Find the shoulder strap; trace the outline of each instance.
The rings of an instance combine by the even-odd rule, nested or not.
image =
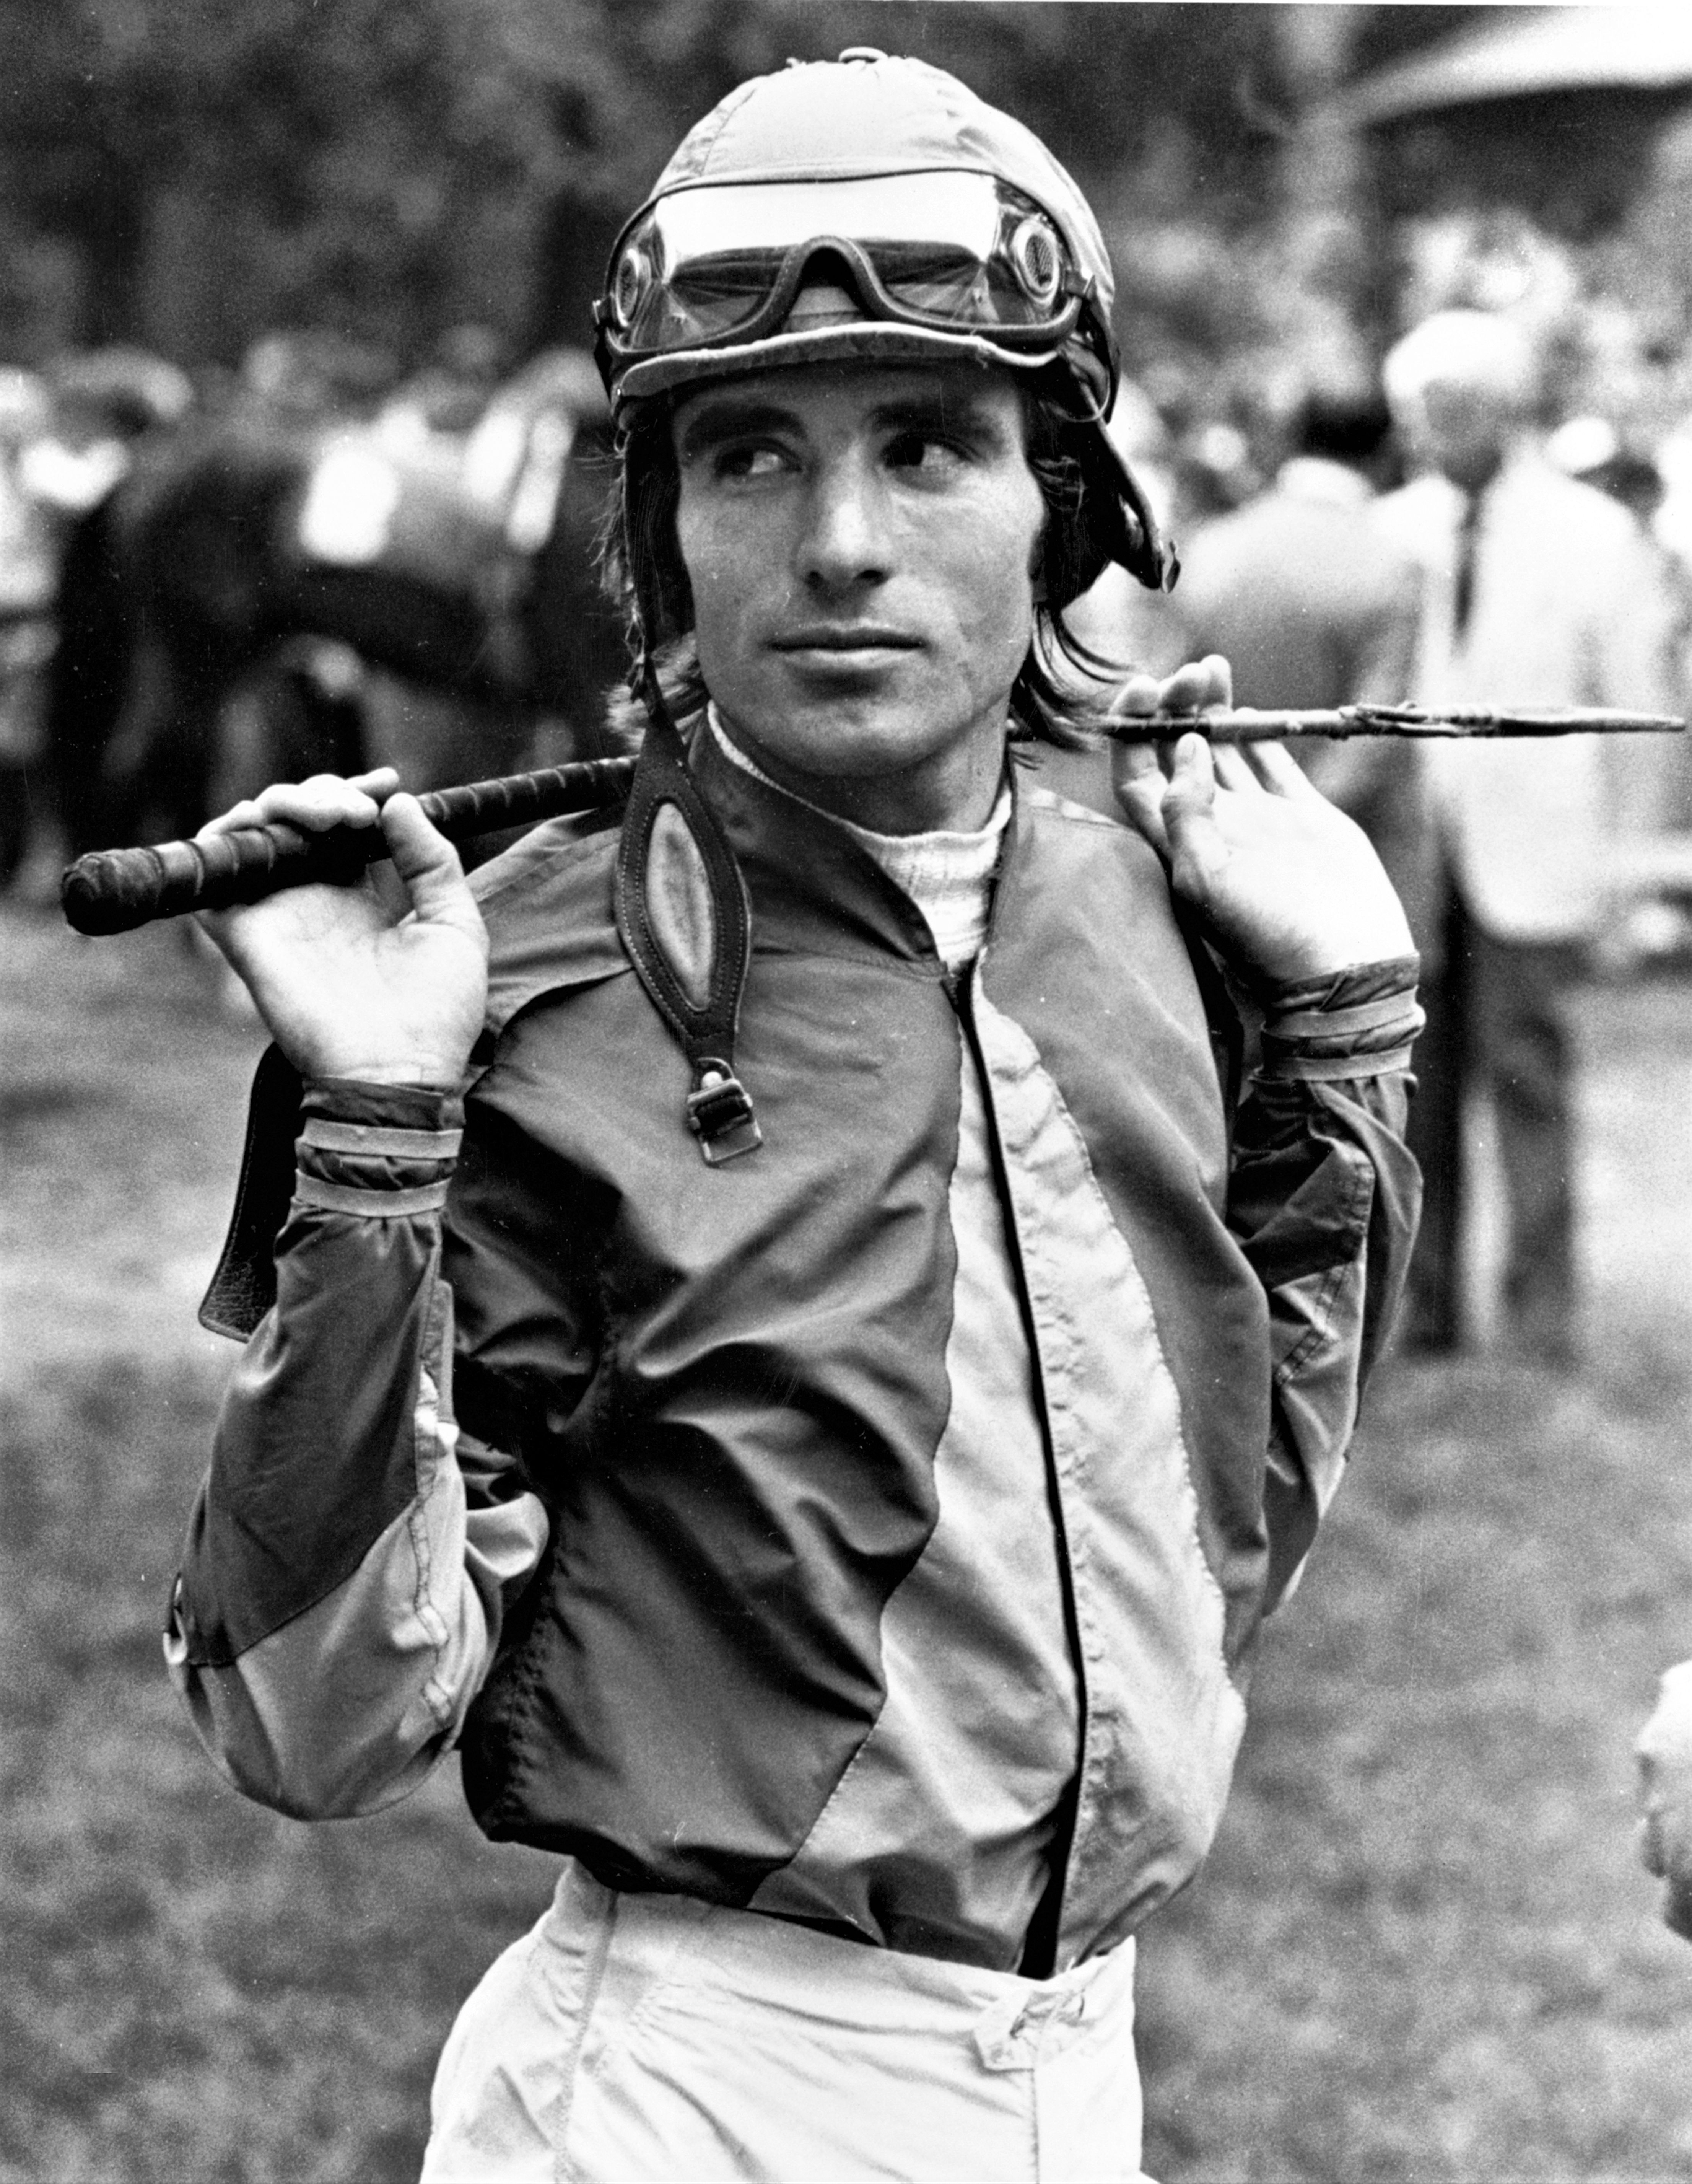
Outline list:
[[[219,1262],[198,1312],[199,1322],[210,1331],[243,1341],[250,1336],[276,1300],[275,1244],[287,1220],[292,1195],[303,1085],[298,1074],[275,1044],[266,1048],[257,1067],[249,1097],[248,1124],[236,1203]]]
[[[750,950],[750,911],[744,883],[731,848],[687,770],[682,738],[665,714],[648,727],[635,773],[617,853],[614,897],[618,932],[643,986],[686,1054],[694,1078],[685,1115],[707,1163],[715,1167],[754,1149],[763,1141],[750,1098],[734,1074],[733,1046]]]

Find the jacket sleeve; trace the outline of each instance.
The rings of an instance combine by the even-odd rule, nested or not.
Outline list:
[[[1263,994],[1262,1059],[1236,1116],[1227,1215],[1269,1301],[1273,1379],[1264,1507],[1271,1552],[1266,1607],[1272,1609],[1292,1589],[1341,1476],[1363,1389],[1390,1329],[1402,1295],[1420,1209],[1420,1173],[1405,1144],[1411,1044],[1422,1021],[1415,997],[1417,959],[1410,956]]]
[[[305,1088],[294,1199],[276,1246],[277,1301],[248,1343],[223,1403],[210,1469],[195,1504],[165,1637],[166,1658],[203,1742],[244,1793],[298,1818],[324,1818],[372,1811],[408,1792],[452,1746],[497,1645],[504,1608],[536,1568],[548,1538],[545,1513],[507,1456],[459,1432],[452,1408],[453,1296],[441,1273],[441,1213],[458,1150],[463,1113],[457,1100],[418,1089],[325,1082]]]

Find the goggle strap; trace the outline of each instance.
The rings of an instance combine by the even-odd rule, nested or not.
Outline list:
[[[690,336],[685,346],[702,350],[743,346],[764,337],[787,320],[815,258],[827,254],[837,257],[846,270],[859,302],[875,320],[928,332],[973,336],[1006,348],[1040,348],[1071,337],[1097,284],[1091,275],[1079,278],[1068,268],[1060,292],[1069,298],[1064,308],[1047,321],[1026,326],[973,322],[905,307],[888,292],[860,242],[840,236],[821,236],[792,245],[783,255],[765,299],[750,315],[721,334]],[[622,364],[663,356],[664,349],[639,349],[617,337],[606,298],[595,304],[598,347]]]

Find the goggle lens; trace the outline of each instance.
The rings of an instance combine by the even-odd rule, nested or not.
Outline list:
[[[1060,233],[1037,205],[986,176],[955,173],[804,185],[754,185],[679,192],[660,202],[623,242],[607,298],[611,337],[623,355],[650,355],[724,341],[755,325],[813,255],[835,251],[865,306],[877,315],[970,330],[1038,334],[1074,319],[1071,298],[1080,293]],[[710,247],[726,231],[740,238],[732,250]]]

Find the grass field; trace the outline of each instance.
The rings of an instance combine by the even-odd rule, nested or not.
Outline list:
[[[1655,1886],[1632,1864],[1630,1741],[1661,1665],[1692,1649],[1692,992],[1654,985],[1585,997],[1592,1366],[1564,1384],[1482,1357],[1454,1371],[1396,1367],[1380,1381],[1354,1471],[1305,1585],[1265,1644],[1237,1796],[1207,1873],[1145,1936],[1141,2003],[1151,2171],[1168,2183],[1692,2177],[1692,1951],[1656,1926]],[[551,1862],[482,1841],[462,1814],[451,1772],[379,1820],[309,1830],[243,1805],[202,1760],[164,1680],[155,1634],[229,1349],[192,1321],[227,1208],[256,1034],[219,1009],[205,973],[170,932],[83,944],[46,915],[0,904],[0,2177],[25,2184],[373,2184],[415,2175],[432,2053],[477,1971],[545,1901]]]

